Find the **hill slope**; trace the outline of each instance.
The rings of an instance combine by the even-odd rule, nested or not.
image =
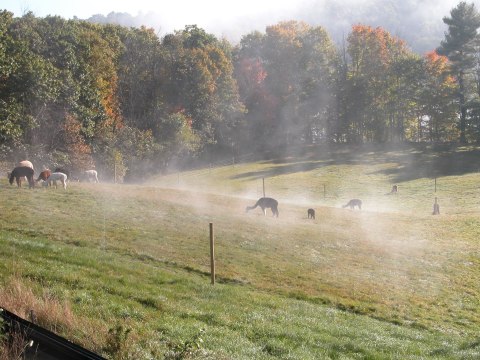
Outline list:
[[[18,189],[1,182],[0,251],[4,289],[0,304],[7,302],[13,289],[31,288],[37,298],[57,300],[71,308],[77,319],[70,324],[55,323],[45,315],[44,322],[96,350],[111,355],[104,347],[109,329],[119,324],[132,330],[130,352],[131,358],[148,358],[146,353],[177,352],[203,329],[201,351],[196,352],[197,357],[248,359],[293,358],[453,358],[478,356],[479,300],[479,174],[474,171],[478,148],[438,149],[401,148],[387,151],[378,148],[330,149],[318,147],[295,150],[278,159],[212,168],[159,177],[143,185],[71,184],[67,191],[50,189]],[[245,206],[253,204],[263,191],[262,177],[267,194],[280,200],[280,218],[266,217],[257,209],[245,215]],[[217,285],[210,286],[208,223],[215,224]],[[351,196],[365,200],[361,211],[340,208]],[[38,302],[10,302],[26,313]],[[431,216],[433,197],[439,198],[441,216]],[[316,220],[307,220],[306,207],[316,207]],[[398,195],[386,195],[394,183],[399,185]],[[438,178],[435,193],[433,174]]]

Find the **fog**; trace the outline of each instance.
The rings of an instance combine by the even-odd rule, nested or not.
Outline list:
[[[120,23],[126,26],[139,26],[144,25],[155,28],[161,36],[194,24],[219,37],[223,37],[236,44],[242,36],[252,31],[264,31],[266,26],[275,24],[284,20],[293,20],[304,21],[313,26],[323,26],[337,43],[341,43],[344,36],[348,34],[352,25],[360,23],[374,27],[383,27],[392,34],[405,40],[415,51],[422,53],[435,49],[443,38],[446,27],[442,20],[461,1],[455,0],[345,0],[341,1],[331,0],[295,0],[259,1],[247,0],[240,2],[231,2],[215,0],[201,1],[182,0],[171,2],[153,2],[144,0],[134,1],[85,1],[72,3],[55,0],[40,1],[32,0],[5,0],[0,7],[13,12],[17,17],[31,10],[37,16],[57,15],[67,18],[89,19],[97,21],[106,20]],[[472,1],[479,8],[480,1]]]
[[[334,0],[299,0],[295,1],[260,2],[246,1],[237,4],[228,2],[212,2],[191,3],[181,1],[161,9],[153,9],[149,7],[138,13],[131,13],[135,27],[145,24],[154,28],[162,35],[183,29],[187,25],[195,24],[209,32],[226,39],[235,44],[239,42],[242,36],[253,31],[263,32],[267,26],[286,20],[304,21],[313,26],[322,26],[327,30],[334,41],[340,44],[350,31],[352,24],[362,24],[384,28],[393,35],[405,40],[414,51],[424,53],[437,47],[443,38],[446,27],[442,20],[460,2],[456,0],[424,0],[420,1],[408,0],[400,2],[396,0],[348,0],[339,2]],[[108,18],[107,14],[100,14]],[[91,19],[98,20],[98,16]]]

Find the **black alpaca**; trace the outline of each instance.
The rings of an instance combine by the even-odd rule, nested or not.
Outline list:
[[[356,205],[361,211],[362,201],[358,199],[352,199],[345,205],[343,205],[343,208],[350,207],[352,209],[354,209]]]
[[[394,195],[398,193],[398,187],[397,185],[393,185],[391,190],[390,192],[385,194],[386,195],[392,195],[392,194]]]
[[[34,170],[29,167],[22,166],[12,169],[14,170],[10,173],[9,182],[12,185],[15,178],[18,187],[21,187],[21,179],[22,177],[26,177],[28,181],[29,185],[29,188],[33,188],[35,186],[34,179]]]
[[[315,210],[311,208],[307,210],[307,214],[309,219],[312,218],[310,219],[315,219]]]
[[[274,216],[278,217],[279,216],[278,205],[278,201],[272,198],[264,197],[263,197],[258,200],[254,206],[247,206],[246,208],[246,212],[247,212],[256,208],[256,207],[260,207],[264,213],[265,216],[266,214],[266,208],[270,208]]]

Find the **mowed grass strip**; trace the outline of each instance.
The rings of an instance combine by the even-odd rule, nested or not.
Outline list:
[[[6,258],[2,273],[12,271],[37,292],[71,304],[79,320],[72,329],[59,328],[55,329],[73,340],[101,353],[104,339],[109,329],[120,323],[131,329],[135,340],[131,350],[132,358],[149,358],[149,354],[160,354],[167,349],[170,341],[181,343],[193,337],[200,329],[204,329],[203,344],[206,358],[264,359],[279,358],[317,359],[322,358],[370,358],[374,359],[473,358],[478,355],[478,348],[473,340],[456,335],[397,325],[344,311],[327,306],[261,291],[249,285],[219,283],[212,287],[207,276],[172,267],[165,267],[153,261],[132,259],[129,255],[120,255],[99,249],[74,247],[38,237],[30,239],[1,231],[1,256]]]

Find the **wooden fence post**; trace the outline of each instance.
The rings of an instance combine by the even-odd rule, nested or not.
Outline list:
[[[439,215],[440,213],[440,209],[439,205],[437,201],[437,197],[435,197],[435,202],[433,208],[433,215]]]
[[[211,223],[209,224],[210,230],[210,247],[211,267],[211,284],[214,285],[215,283],[215,268],[214,249],[214,234],[213,223]]]

